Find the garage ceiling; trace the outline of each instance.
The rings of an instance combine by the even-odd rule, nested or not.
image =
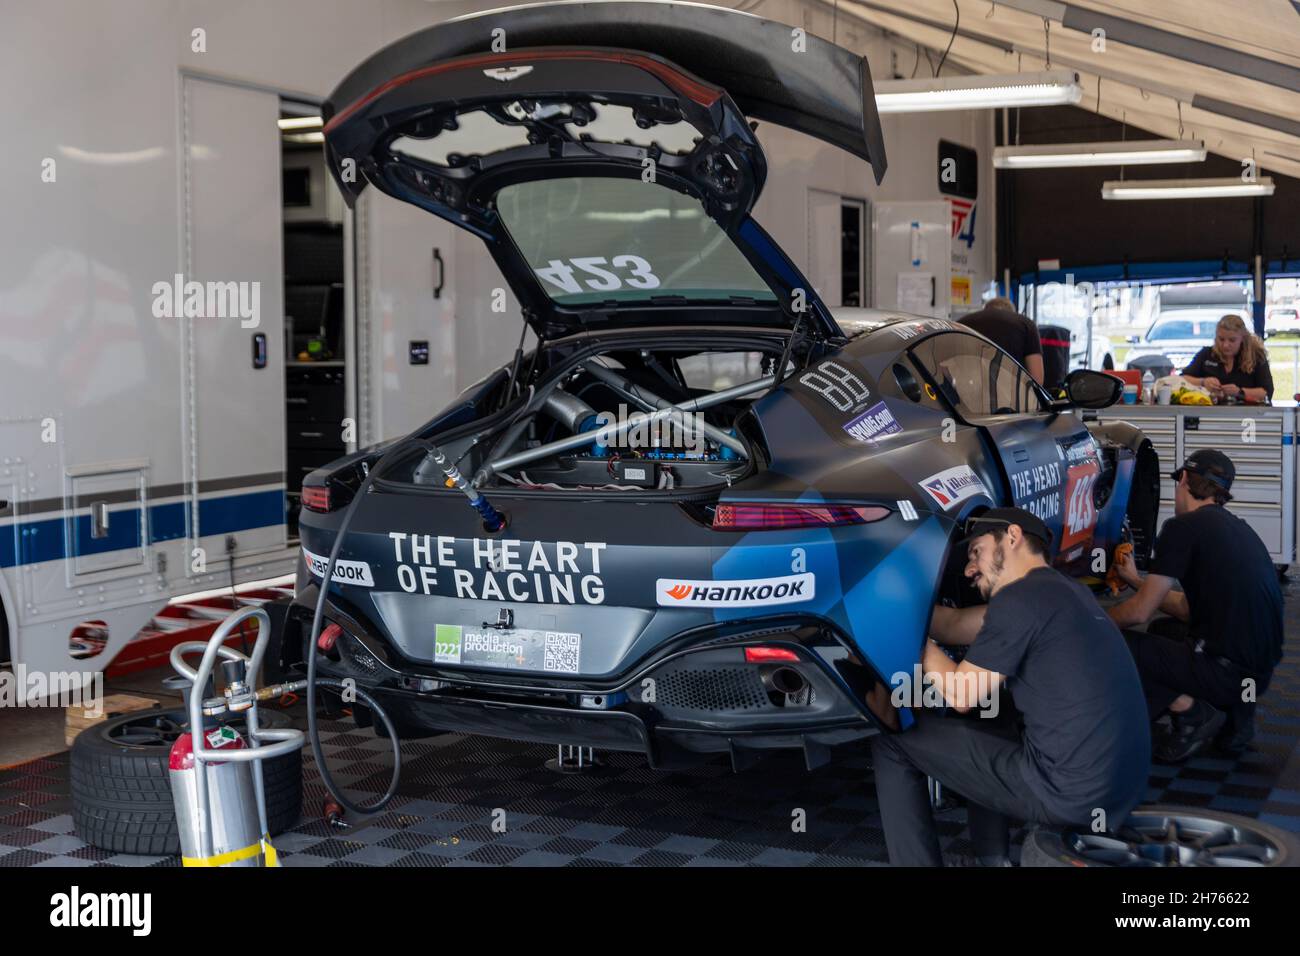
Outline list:
[[[944,66],[981,74],[1040,71],[1048,66],[1077,70],[1086,94],[1078,106],[1146,130],[1163,138],[1203,139],[1211,152],[1238,161],[1253,156],[1260,170],[1300,178],[1300,6],[1280,0],[1092,0],[1064,3],[1053,0],[841,0],[824,4],[931,51],[932,62],[953,41]],[[927,76],[932,68],[922,53],[915,76]],[[876,79],[887,78],[888,71],[876,65]],[[1169,176],[1156,171],[1129,178]],[[906,75],[912,64],[900,61],[898,68]],[[957,35],[952,32],[960,10]]]

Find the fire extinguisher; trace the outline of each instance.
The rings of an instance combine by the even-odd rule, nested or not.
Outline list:
[[[284,686],[256,689],[250,683],[259,672],[270,634],[270,616],[261,607],[246,607],[225,618],[207,642],[188,642],[177,645],[170,654],[173,668],[192,683],[186,700],[190,730],[178,738],[170,752],[169,771],[184,865],[206,867],[278,865],[268,832],[262,762],[303,747],[306,736],[299,730],[260,729],[258,722],[258,701],[279,695]],[[251,657],[223,644],[233,630],[250,617],[255,620],[258,630]],[[204,697],[217,656],[222,657],[226,683],[221,696]],[[222,713],[246,713],[249,740],[228,724],[210,720]],[[184,654],[203,651],[202,663],[195,669],[184,661]]]
[[[248,763],[204,761],[211,812],[212,853],[206,865],[255,867],[261,864],[262,847],[252,769]],[[196,861],[204,857],[199,817],[200,803],[197,791],[199,767],[195,759],[192,734],[181,734],[170,751],[169,774],[175,807],[183,862]],[[202,732],[206,751],[234,752],[248,750],[244,737],[230,725],[220,725]]]

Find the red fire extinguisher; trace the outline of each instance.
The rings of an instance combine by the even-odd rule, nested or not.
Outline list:
[[[258,699],[279,695],[283,687],[256,689],[252,683],[259,672],[270,634],[270,616],[260,607],[240,608],[223,621],[207,642],[185,642],[171,649],[171,665],[192,684],[186,697],[190,728],[177,739],[170,752],[169,775],[177,817],[183,865],[206,867],[235,866],[254,867],[279,865],[268,832],[262,762],[302,748],[305,738],[300,730],[261,729],[258,720]],[[258,631],[251,658],[223,644],[234,627],[251,618],[257,623]],[[222,658],[227,683],[220,696],[204,699],[217,657]],[[228,724],[204,719],[226,714],[246,714],[251,742]],[[183,659],[187,653],[203,652],[200,667],[194,669]]]
[[[257,804],[251,765],[246,762],[204,760],[204,771],[197,767],[191,734],[185,733],[177,738],[170,751],[169,774],[176,809],[183,864],[190,866],[261,866],[261,840]],[[228,724],[203,730],[204,750],[235,751],[248,749],[242,735]],[[197,775],[201,772],[206,772],[211,813],[212,854],[206,857],[201,849],[202,837]]]

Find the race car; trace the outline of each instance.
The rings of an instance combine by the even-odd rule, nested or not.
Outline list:
[[[934,602],[971,600],[953,542],[969,516],[1011,502],[1038,514],[1054,532],[1053,562],[1084,574],[1123,539],[1149,543],[1158,501],[1158,467],[1150,443],[1132,426],[1085,424],[1078,412],[1114,403],[1120,382],[1099,372],[1075,371],[1055,403],[1012,358],[975,332],[949,321],[865,310],[839,322],[750,214],[766,171],[750,118],[787,125],[853,152],[883,176],[886,161],[866,62],[813,36],[795,53],[787,25],[697,4],[610,2],[519,7],[448,22],[396,43],[355,69],[326,103],[326,156],[350,202],[369,184],[483,237],[537,338],[410,436],[345,457],[305,478],[297,597],[285,623],[284,664],[296,653],[317,653],[322,674],[355,681],[382,703],[400,736],[449,731],[643,753],[654,767],[724,752],[739,770],[768,748],[800,748],[810,769],[827,760],[834,745],[910,726],[911,711],[890,698],[918,662]],[[331,558],[324,631],[314,647],[303,647]],[[509,52],[492,51],[493,30],[505,31]]]

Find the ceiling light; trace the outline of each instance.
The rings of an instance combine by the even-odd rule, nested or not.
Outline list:
[[[1254,181],[1244,181],[1238,177],[1171,180],[1126,180],[1105,181],[1102,186],[1102,198],[1111,200],[1178,199],[1262,196],[1272,195],[1274,191],[1273,180],[1268,177],[1261,177]]]
[[[283,117],[278,120],[278,125],[281,130],[317,129],[322,127],[323,121],[321,116],[296,116],[294,117]]]
[[[882,81],[875,85],[877,109],[881,113],[891,113],[1073,104],[1081,100],[1083,92],[1076,73],[1065,69],[1044,72],[997,75],[983,75]]]
[[[323,131],[313,131],[315,132],[297,133],[286,133],[282,135],[282,141],[292,143],[310,144],[323,143],[325,139]]]
[[[998,168],[1021,169],[1117,165],[1136,165],[1204,161],[1207,154],[1203,141],[1157,140],[1121,142],[1077,143],[1044,145],[999,147],[994,150],[994,166]]]

